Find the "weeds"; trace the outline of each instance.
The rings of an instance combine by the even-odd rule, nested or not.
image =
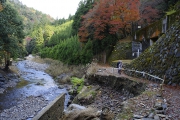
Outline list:
[[[77,92],[79,93],[83,87],[84,85],[84,78],[80,78],[82,79],[76,77],[72,77],[71,80],[72,85],[73,83],[73,87],[77,87]]]
[[[96,73],[98,69],[97,64],[96,62],[91,62],[93,63],[86,65],[88,66],[87,69],[88,67],[86,74],[88,75],[92,75]]]
[[[44,71],[47,72],[49,74],[54,78],[55,78],[60,75],[65,73],[65,74],[69,73],[73,76],[81,78],[85,73],[87,69],[87,66],[83,65],[71,65],[65,64],[62,62],[57,60],[49,59],[51,58],[46,58],[42,59],[42,58],[35,56],[37,57],[34,57],[33,61],[43,64],[47,64],[50,66]]]

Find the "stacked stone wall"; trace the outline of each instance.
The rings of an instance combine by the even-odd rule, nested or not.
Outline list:
[[[164,78],[165,75],[165,83],[170,84],[180,84],[180,22],[178,19],[169,29],[166,33],[161,36],[156,43],[144,51],[144,53],[139,56],[141,57],[139,57],[134,60],[133,61],[129,67],[128,65],[128,69],[132,69],[146,72],[147,73],[157,76],[161,78]],[[129,74],[131,73],[127,72],[125,73],[131,75]]]

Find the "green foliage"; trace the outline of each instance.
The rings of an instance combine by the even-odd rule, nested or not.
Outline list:
[[[69,21],[73,20],[73,18],[75,17],[70,14],[68,18],[68,19],[63,18],[59,19],[57,19],[51,24],[57,26],[65,23]]]
[[[82,17],[81,19],[81,16],[86,14],[92,7],[94,2],[93,0],[81,0],[79,4],[78,8],[74,16],[74,20],[73,18],[74,21],[72,25],[72,35],[77,35],[77,33],[80,27]]]
[[[24,28],[23,23],[21,18],[18,14],[18,13],[12,5],[8,3],[6,3],[4,4],[4,8],[0,13],[0,18],[1,16],[0,23],[0,51],[5,51],[7,54],[9,58],[11,53],[11,57],[16,57],[21,56],[27,52],[23,51],[25,50],[23,46],[23,42],[22,41],[24,37],[24,33],[23,30]]]
[[[80,57],[81,63],[85,64],[90,62],[92,60],[93,56],[93,50],[92,52],[93,45],[91,40],[89,40],[82,49],[82,51],[80,51]]]
[[[112,61],[119,60],[125,60],[129,59],[127,60],[131,59],[132,53],[132,43],[130,42],[118,42],[114,47],[114,48],[111,54],[108,59],[108,63],[113,66],[116,67],[116,63]]]
[[[76,77],[72,77],[71,80],[71,82],[75,88],[76,86],[77,88],[78,94],[80,92],[84,85],[84,78],[80,78],[82,79]]]
[[[1,3],[5,3],[7,1],[5,0],[0,0]]]
[[[166,15],[170,15],[174,13],[179,10],[180,2],[180,1],[172,0],[169,1],[170,6],[169,4],[169,9],[166,13]]]
[[[32,8],[27,7],[27,6],[22,4],[19,0],[14,0],[16,1],[11,0],[10,3],[13,7],[14,6],[19,13],[19,14],[23,19],[24,27],[24,31],[26,35],[29,35],[33,29],[34,26],[43,26],[47,24],[50,24],[54,19],[48,15],[44,14],[43,13]]]
[[[166,15],[170,15],[176,12],[176,10],[173,10],[166,12]]]
[[[45,41],[49,41],[54,32],[54,28],[55,29],[53,26],[49,25],[45,25],[43,31],[44,29],[43,37]]]
[[[92,45],[91,41],[89,42],[81,49],[80,43],[77,36],[72,36],[74,37],[71,37],[62,41],[57,45],[53,47],[46,47],[41,50],[41,57],[45,58],[46,57],[51,58],[62,61],[63,62],[69,64],[85,64],[90,62],[92,58],[92,52],[91,47],[92,49]]]
[[[93,43],[93,54],[95,55],[105,50],[105,51],[112,50],[114,45],[115,45],[118,39],[116,35],[114,35],[108,34],[104,39],[100,40],[94,40]]]
[[[26,49],[29,54],[32,54],[32,52],[35,47],[35,39],[31,39],[30,41],[27,41],[26,45]]]
[[[71,21],[73,20],[69,21],[61,25],[57,26],[53,29],[56,29],[54,30],[54,34],[49,38],[51,39],[47,41],[46,46],[51,47],[57,45],[61,41],[70,37],[71,37],[71,33],[72,25],[73,21]]]
[[[30,36],[31,39],[32,37],[31,41],[28,42],[26,46],[28,52],[31,53],[36,53],[40,51],[40,53],[41,57],[45,58],[45,57],[54,59],[59,60],[65,63],[70,64],[85,64],[91,62],[93,55],[92,50],[93,46],[92,45],[92,41],[89,40],[88,42],[83,45],[80,43],[77,36],[71,36],[71,33],[73,20],[72,20],[60,25],[55,27],[46,25],[44,28],[38,27],[34,27],[34,29]],[[43,28],[44,32],[42,30]]]
[[[37,27],[39,28],[35,28],[35,30],[31,33],[31,37],[33,40],[31,43],[31,45],[33,45],[29,47],[31,47],[31,48],[27,48],[30,49],[32,48],[32,46],[33,46],[33,50],[32,49],[33,53],[38,53],[43,46],[44,44],[43,31],[41,27]]]

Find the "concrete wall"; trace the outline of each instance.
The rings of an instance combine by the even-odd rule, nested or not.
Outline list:
[[[58,120],[62,117],[64,109],[65,94],[63,94],[59,96],[53,101],[49,104],[36,115],[32,120]]]
[[[86,76],[88,80],[88,81],[90,84],[94,84],[97,83],[99,85],[104,85],[112,87],[113,89],[120,90],[124,89],[128,91],[134,95],[138,95],[145,90],[145,85],[146,87],[145,83],[134,81],[136,80],[126,78],[124,77],[119,77],[108,75],[110,76],[103,75],[105,76],[101,75],[89,75],[91,76]]]

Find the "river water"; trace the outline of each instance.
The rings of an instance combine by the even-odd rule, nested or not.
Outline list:
[[[26,115],[26,113],[28,114],[23,117],[26,117],[21,119],[27,119],[29,120],[29,118],[33,117],[36,112],[39,111],[36,107],[33,109],[36,109],[31,116],[28,112],[24,106],[21,108],[19,106],[24,103],[24,104],[31,103],[29,107],[32,106],[34,106],[32,101],[32,104],[31,101],[33,98],[38,100],[38,102],[42,103],[42,106],[40,105],[38,105],[42,107],[38,107],[38,109],[42,108],[44,107],[58,96],[63,93],[66,93],[65,107],[67,105],[69,98],[69,97],[68,93],[66,89],[60,89],[51,76],[50,76],[46,73],[43,71],[46,69],[47,65],[33,62],[29,60],[25,60],[23,61],[19,61],[16,65],[19,70],[21,78],[20,82],[18,83],[16,87],[12,88],[10,88],[5,92],[2,94],[0,94],[0,119],[7,119],[9,120],[14,118],[8,117],[8,112],[12,112],[13,111],[15,115],[17,110],[11,110],[14,109],[22,109],[23,112],[24,110]],[[31,117],[28,117],[29,114]],[[21,117],[17,118],[20,119]]]

